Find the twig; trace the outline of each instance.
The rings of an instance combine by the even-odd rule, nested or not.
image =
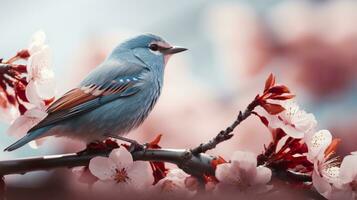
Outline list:
[[[4,74],[7,73],[10,68],[10,65],[8,64],[0,63],[0,74]]]
[[[312,181],[312,177],[308,175],[300,173],[292,172],[294,171],[282,171],[272,170],[273,172],[273,176],[281,180],[291,182],[310,182]]]
[[[233,137],[233,130],[243,121],[251,115],[253,110],[259,105],[259,102],[255,98],[247,107],[245,111],[243,113],[240,111],[237,118],[236,119],[233,123],[233,124],[228,127],[224,130],[220,131],[213,139],[206,143],[201,143],[198,147],[191,149],[192,154],[196,155],[200,153],[204,153],[209,150],[213,149],[220,143],[224,141],[228,140]]]

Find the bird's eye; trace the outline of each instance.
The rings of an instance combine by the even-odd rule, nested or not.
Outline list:
[[[159,50],[159,46],[156,44],[150,44],[150,47],[149,45],[150,50],[154,51],[158,51]]]

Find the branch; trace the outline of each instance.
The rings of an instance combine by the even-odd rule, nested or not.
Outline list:
[[[76,154],[76,153],[56,155],[39,157],[35,157],[11,160],[0,161],[0,175],[20,174],[24,174],[28,172],[42,170],[47,170],[64,167],[69,168],[80,166],[88,166],[89,162],[93,157],[100,156],[108,156],[110,152],[95,152]],[[192,155],[188,150],[172,149],[148,149],[131,152],[134,160],[151,161],[159,161],[172,163],[176,165],[187,173],[196,176],[201,176],[205,174],[210,175],[214,175],[214,170],[210,163],[215,157],[205,154]]]
[[[79,154],[74,153],[39,157],[34,157],[10,160],[0,161],[0,176],[15,174],[24,174],[28,172],[43,170],[50,170],[56,168],[71,168],[79,166],[88,166],[90,160],[97,156],[108,156],[110,152],[95,152]],[[215,170],[211,164],[215,157],[202,153],[195,155],[189,151],[181,149],[146,149],[132,152],[133,160],[169,162],[176,165],[187,173],[191,175],[199,177],[203,175],[215,175]],[[288,171],[279,171],[273,170],[275,177],[281,180],[291,182],[311,182],[311,177],[304,174],[300,174]]]
[[[291,183],[292,182],[312,182],[312,177],[308,175],[300,173],[298,173],[291,171],[284,171],[272,170],[273,172],[273,176],[279,179],[279,180],[286,181]]]
[[[255,108],[259,105],[258,99],[254,99],[247,107],[245,111],[243,113],[240,111],[236,120],[228,127],[224,130],[220,131],[214,138],[206,143],[202,143],[197,147],[193,149],[191,149],[192,154],[196,155],[200,153],[204,153],[209,150],[213,149],[220,143],[224,141],[228,140],[233,137],[233,131],[239,124],[250,116]]]

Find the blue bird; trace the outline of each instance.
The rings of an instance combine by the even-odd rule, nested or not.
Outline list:
[[[47,109],[48,116],[35,126],[23,137],[5,149],[4,151],[12,151],[23,146],[30,141],[49,136],[64,136],[84,141],[88,143],[99,140],[103,140],[112,134],[120,137],[137,127],[144,121],[157,101],[160,95],[163,84],[164,69],[167,62],[171,55],[187,50],[186,48],[174,47],[158,36],[150,34],[143,34],[128,40],[118,45],[104,62],[97,67],[82,81],[78,87],[71,90],[53,103]]]

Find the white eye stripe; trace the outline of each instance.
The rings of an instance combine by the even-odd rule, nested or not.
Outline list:
[[[156,55],[161,55],[163,54],[159,51],[154,51],[150,49],[149,50],[150,52]]]

